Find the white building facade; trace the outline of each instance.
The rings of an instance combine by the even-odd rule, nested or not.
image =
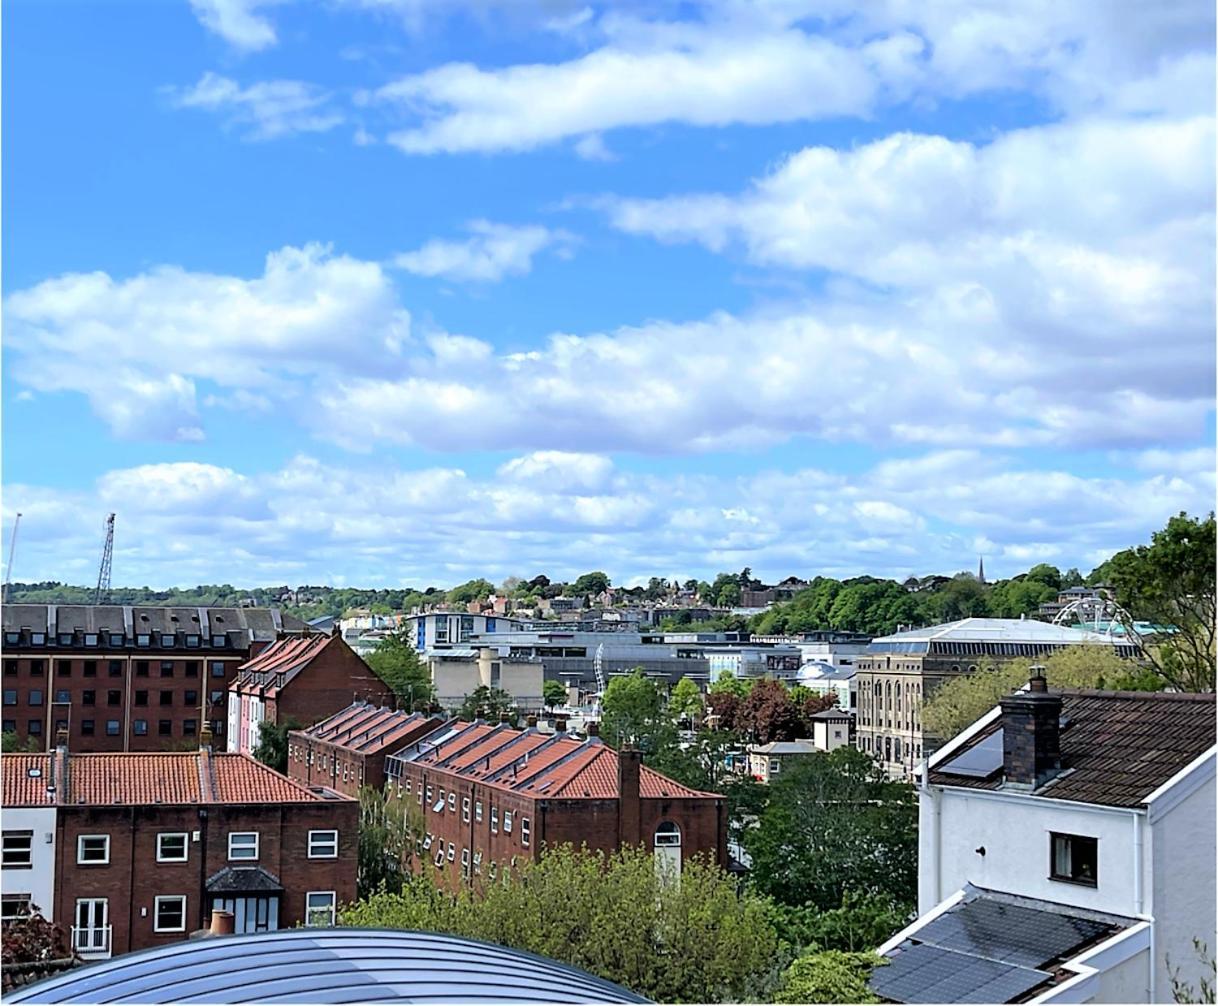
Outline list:
[[[54,807],[6,808],[3,814],[2,838],[3,846],[0,886],[2,893],[0,916],[4,922],[28,915],[35,909],[49,921],[54,921],[54,887],[56,852],[56,812]]]

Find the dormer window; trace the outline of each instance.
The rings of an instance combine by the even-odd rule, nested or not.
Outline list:
[[[99,638],[97,633],[86,633],[84,636],[84,645],[88,647],[97,647],[99,643]]]
[[[151,643],[151,635],[147,633],[141,633],[136,635],[136,644],[140,647],[148,647]]]
[[[62,646],[71,646],[74,638],[73,633],[67,632],[69,633],[58,633],[58,643]]]
[[[20,632],[5,632],[5,641],[6,645],[13,646],[20,644]]]
[[[211,638],[211,646],[218,648],[224,648],[227,644],[227,636],[224,634],[213,634]]]
[[[121,633],[111,633],[109,637],[110,646],[119,647],[125,645],[125,635]]]
[[[200,636],[196,634],[190,634],[185,637],[185,643],[188,648],[198,648],[200,645]]]
[[[42,632],[33,632],[31,635],[31,644],[37,646],[43,646],[46,642],[46,634]]]
[[[161,634],[161,646],[164,648],[172,648],[175,644],[176,638],[174,634],[169,633]]]

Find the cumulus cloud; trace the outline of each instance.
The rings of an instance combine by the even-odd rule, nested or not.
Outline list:
[[[170,88],[168,92],[177,107],[207,110],[219,114],[229,126],[244,128],[247,139],[268,140],[299,133],[326,132],[343,122],[343,114],[337,110],[330,95],[322,89],[304,82],[288,80],[261,81],[243,88],[232,79],[207,71],[192,88]]]
[[[358,582],[362,584],[450,584],[479,574],[496,578],[522,572],[567,576],[602,567],[620,582],[639,575],[704,576],[749,564],[762,577],[949,572],[972,567],[978,547],[986,551],[987,572],[1008,576],[1038,561],[1089,567],[1119,548],[1143,541],[1177,510],[1204,511],[1216,489],[1212,466],[1165,473],[1132,472],[1116,477],[1081,477],[1054,469],[1036,470],[1015,457],[987,451],[923,455],[882,465],[850,477],[812,468],[729,477],[648,474],[628,471],[595,454],[531,454],[511,459],[496,472],[477,478],[455,467],[335,466],[301,454],[277,470],[254,472],[195,462],[155,464],[108,472],[83,491],[20,484],[5,486],[5,518],[23,512],[17,579],[88,579],[100,518],[111,509],[122,514],[114,566],[116,582],[166,585],[232,581],[233,548],[216,548],[216,542],[238,543],[245,583]]]
[[[275,45],[277,38],[274,27],[267,18],[257,13],[258,8],[268,6],[278,0],[189,0],[196,16],[204,27],[223,38],[236,48],[251,51],[261,50]]]
[[[459,281],[496,282],[510,275],[524,275],[531,270],[534,257],[547,248],[569,249],[572,237],[564,232],[540,226],[513,226],[475,219],[466,226],[471,236],[463,241],[433,239],[418,249],[397,255],[392,262],[395,266],[418,275],[443,278]]]

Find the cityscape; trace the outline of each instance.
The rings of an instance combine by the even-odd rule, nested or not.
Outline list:
[[[4,4],[3,579],[0,925],[5,1003],[1213,1003],[1218,989],[1218,526],[1215,522],[1215,10],[1194,0],[1158,4],[664,0],[177,0],[61,5],[15,0]]]

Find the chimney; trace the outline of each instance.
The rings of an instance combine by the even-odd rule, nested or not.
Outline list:
[[[619,846],[637,846],[642,842],[641,825],[640,777],[642,756],[640,751],[628,747],[618,752],[619,841]]]
[[[48,796],[53,803],[67,803],[70,794],[69,785],[69,766],[68,733],[65,729],[58,729],[56,737],[56,746],[50,756],[50,778],[48,788]]]
[[[209,932],[213,936],[233,935],[235,931],[234,913],[225,910],[213,909],[211,915]]]
[[[211,751],[213,740],[213,736],[210,723],[205,721],[201,728],[199,738],[199,747],[200,751]]]
[[[1060,722],[1062,703],[1060,694],[1049,694],[1043,666],[1035,666],[1030,669],[1029,689],[1002,698],[1000,702],[1003,733],[1003,762],[1005,785],[1013,789],[1035,790],[1061,770],[1060,745]]]
[[[599,737],[599,723],[596,721],[589,721],[586,725],[586,733],[589,738],[595,737]]]
[[[526,717],[526,726],[530,729],[535,729],[538,724],[538,716],[531,714]]]
[[[510,723],[510,716],[508,711],[504,710],[499,713],[499,722],[502,724],[506,724]]]
[[[567,720],[564,718],[556,718],[555,723],[555,734],[565,734],[567,727]]]

